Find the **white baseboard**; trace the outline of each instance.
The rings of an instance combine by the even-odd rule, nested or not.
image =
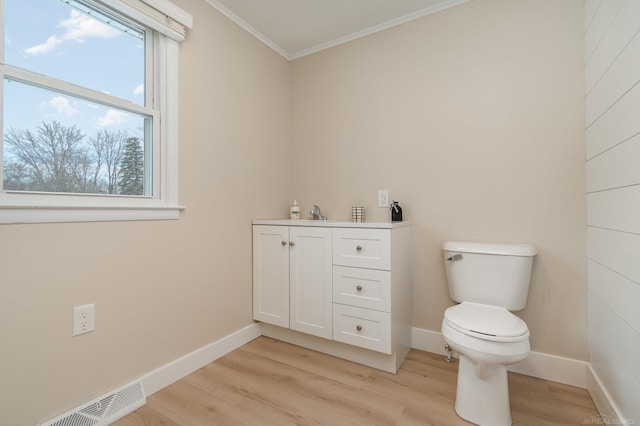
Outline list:
[[[168,363],[148,373],[141,378],[146,395],[150,395],[234,350],[263,334],[261,323],[255,323]],[[526,359],[509,367],[510,371],[587,389],[587,376],[588,362],[532,351]],[[440,332],[413,327],[412,332],[412,348],[445,355],[444,341]]]
[[[534,377],[583,388],[587,388],[587,362],[558,356],[539,352],[532,351],[526,359],[508,367],[509,371],[527,375]],[[444,344],[445,343],[440,332],[417,328],[412,328],[412,348],[445,355]]]
[[[588,362],[539,352],[532,351],[527,358],[517,363],[510,366],[508,370],[518,373],[586,389],[587,385],[586,374]]]
[[[444,348],[445,343],[440,332],[413,327],[412,330],[412,348],[439,354],[446,355],[446,352]]]
[[[193,372],[262,335],[261,323],[254,323],[231,334],[194,351],[166,364],[148,373],[141,378],[146,396],[150,395],[158,391]]]
[[[538,352],[533,352],[524,360],[511,366],[508,370],[535,377],[588,389],[600,413],[611,418],[622,419],[622,417],[595,373],[586,362]],[[146,374],[139,379],[142,383],[145,395],[149,396],[247,343],[263,335],[263,328],[261,323],[254,323],[233,333],[168,363]],[[444,341],[440,332],[413,327],[412,332],[412,348],[445,355]]]
[[[626,419],[622,416],[621,412],[602,383],[597,374],[590,364],[587,369],[587,388],[599,412],[605,421],[604,424],[612,424],[631,425],[635,424],[635,421]]]

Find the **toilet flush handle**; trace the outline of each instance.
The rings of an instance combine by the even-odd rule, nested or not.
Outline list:
[[[463,259],[463,255],[459,253],[457,253],[447,258],[448,261],[456,261],[461,260]]]

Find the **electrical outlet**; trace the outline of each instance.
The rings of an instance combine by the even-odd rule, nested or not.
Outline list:
[[[377,201],[378,207],[382,207],[386,208],[390,206],[389,199],[389,191],[387,190],[378,190],[378,194]]]
[[[74,307],[73,314],[73,336],[75,336],[86,333],[94,331],[95,327],[95,304],[90,304],[79,306]]]

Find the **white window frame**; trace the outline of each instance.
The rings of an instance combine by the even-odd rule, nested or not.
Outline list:
[[[95,0],[152,30],[147,35],[153,37],[153,91],[155,95],[153,102],[153,116],[154,136],[160,139],[153,142],[154,149],[160,151],[153,154],[153,195],[148,197],[81,194],[67,194],[0,191],[0,224],[20,223],[77,222],[135,220],[157,220],[178,219],[182,208],[178,201],[178,90],[179,44],[184,38],[187,27],[192,29],[192,16],[167,0]],[[0,64],[0,81],[4,80],[4,75],[37,83],[42,76]],[[125,108],[108,95],[97,95],[93,91],[90,97],[109,105],[134,112],[143,112],[130,104]],[[56,88],[75,96],[81,95],[86,89],[61,82]],[[0,0],[0,18],[3,18],[3,1]],[[0,118],[2,114],[3,101],[0,105]],[[144,109],[144,114],[149,114],[148,109]],[[0,161],[3,154],[0,149]]]

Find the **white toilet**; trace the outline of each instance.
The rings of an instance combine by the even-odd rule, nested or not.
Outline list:
[[[528,327],[524,321],[510,312],[523,309],[528,295],[533,258],[538,253],[531,244],[492,244],[446,241],[443,246],[449,292],[453,300],[460,303],[445,310],[441,329],[444,340],[460,357],[458,372],[455,409],[459,416],[475,424],[496,426],[511,425],[511,419],[506,366],[526,358],[530,350]]]

